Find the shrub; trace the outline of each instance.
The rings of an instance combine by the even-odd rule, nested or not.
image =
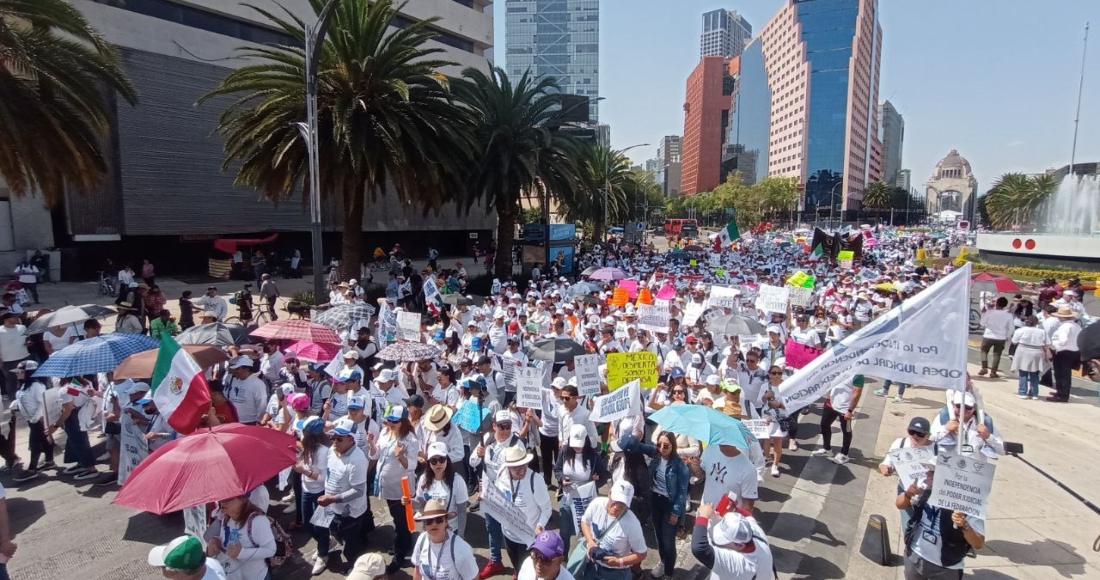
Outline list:
[[[1020,266],[1001,266],[984,263],[979,261],[969,253],[966,257],[967,261],[971,263],[973,271],[980,272],[1000,273],[1011,276],[1020,276],[1038,279],[1050,277],[1055,279],[1061,283],[1065,283],[1068,278],[1077,277],[1085,284],[1100,279],[1100,271],[1094,270],[1076,270],[1055,268],[1051,267],[1045,268],[1040,268]]]

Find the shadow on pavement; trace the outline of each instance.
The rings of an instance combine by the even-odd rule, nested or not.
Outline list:
[[[797,542],[806,538],[824,545],[835,547],[845,544],[834,536],[827,524],[804,515],[789,512],[780,514],[775,519],[777,523],[781,519],[783,526],[773,526],[769,534],[772,538],[778,538],[792,542]],[[795,534],[788,534],[788,532],[798,532]]]
[[[21,497],[10,497],[6,500],[9,517],[10,533],[14,536],[27,529],[46,513],[44,502],[37,500],[31,500]]]
[[[181,534],[183,527],[182,511],[161,516],[146,512],[139,512],[128,519],[123,539],[129,541],[138,542],[153,545],[161,545],[166,544]]]
[[[773,548],[773,553],[776,570],[784,577],[794,580],[821,580],[845,578],[845,573],[840,568],[826,558],[794,554],[790,551],[780,548]],[[792,569],[791,562],[797,562],[797,569]]]
[[[996,555],[1016,564],[1026,565],[1033,564],[1036,560],[1036,554],[1051,554],[1063,551],[1071,555],[1074,561],[1063,564],[1059,563],[1056,570],[1052,565],[1050,577],[1054,577],[1054,571],[1059,572],[1062,577],[1070,578],[1084,575],[1086,561],[1072,545],[1047,538],[1040,541],[1024,543],[998,539],[990,540],[984,546]],[[986,578],[975,573],[974,578]],[[1001,578],[998,576],[988,576],[988,578]],[[1072,571],[1067,569],[1073,567]],[[983,570],[979,572],[987,572]]]

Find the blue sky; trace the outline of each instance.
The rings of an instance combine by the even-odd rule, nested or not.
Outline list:
[[[915,188],[926,182],[936,163],[954,147],[971,162],[983,193],[1001,173],[1016,171],[1032,173],[1069,163],[1085,21],[1093,23],[1077,153],[1077,161],[1100,161],[1100,0],[881,0],[884,36],[879,98],[892,101],[907,123],[902,166],[912,170]],[[601,121],[611,125],[613,147],[622,148],[643,142],[654,145],[627,153],[637,162],[655,155],[656,144],[663,135],[682,133],[684,82],[698,59],[702,12],[718,8],[739,10],[758,32],[785,0],[602,0],[601,13]],[[504,64],[504,0],[495,1],[497,64]]]

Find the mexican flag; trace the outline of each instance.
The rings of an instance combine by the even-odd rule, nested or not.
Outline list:
[[[423,291],[425,298],[425,303],[430,313],[434,316],[438,316],[442,310],[444,306],[442,295],[436,285],[435,280],[432,276],[425,276],[423,283]]]
[[[154,369],[151,386],[154,401],[160,413],[168,417],[168,423],[179,433],[188,434],[194,431],[209,408],[211,400],[207,383],[201,369],[193,357],[178,344],[171,336],[164,334],[161,339],[161,344]]]
[[[823,254],[823,250],[822,245],[823,244],[819,243],[813,247],[810,255],[812,259],[820,259]]]
[[[734,217],[727,225],[727,226],[718,232],[718,238],[721,242],[722,246],[727,246],[734,241],[739,239],[741,236],[736,221],[736,214]]]

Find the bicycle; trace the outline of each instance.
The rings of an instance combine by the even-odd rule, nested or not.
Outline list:
[[[105,271],[98,271],[99,279],[99,292],[101,296],[108,296],[115,297],[115,289],[113,277],[106,275]]]
[[[242,320],[240,316],[228,317],[225,321],[226,324],[236,324],[244,326],[261,326],[272,321],[268,310],[269,302],[259,302],[254,304],[253,309],[253,317],[247,321]]]

